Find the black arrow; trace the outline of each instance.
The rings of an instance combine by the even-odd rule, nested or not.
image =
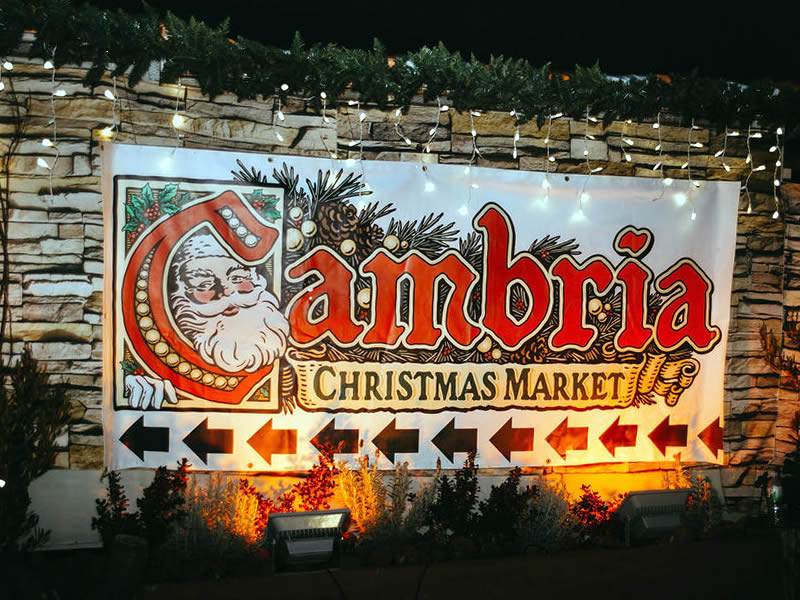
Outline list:
[[[208,429],[208,416],[200,424],[183,439],[183,442],[199,457],[201,461],[207,464],[207,454],[231,454],[233,451],[233,430],[227,429]]]
[[[393,418],[391,422],[373,439],[373,444],[387,457],[390,462],[394,463],[395,453],[419,453],[419,429],[400,429],[396,428],[396,418]]]
[[[359,430],[355,429],[335,429],[335,417],[319,432],[309,442],[321,452],[327,452],[332,451],[336,454],[358,453],[359,449]]]
[[[517,451],[532,451],[534,439],[534,428],[513,428],[512,421],[510,417],[507,422],[490,438],[490,442],[497,448],[507,461],[511,462],[511,453]]]
[[[297,450],[297,429],[273,429],[271,418],[266,423],[248,439],[248,443],[266,462],[271,464],[272,454],[296,454]]]
[[[669,416],[668,414],[648,436],[664,457],[666,457],[666,450],[668,446],[677,447],[687,447],[687,441],[688,425],[683,424],[675,425],[671,425]]]
[[[119,439],[127,447],[142,461],[144,461],[144,451],[169,452],[169,428],[163,427],[146,427],[144,424],[144,415],[141,415],[138,420],[129,427]]]
[[[455,452],[469,452],[477,450],[477,429],[455,429],[455,416],[432,440],[433,444],[438,448],[452,464]]]

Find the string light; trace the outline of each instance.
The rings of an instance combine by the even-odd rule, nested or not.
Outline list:
[[[725,171],[729,173],[731,170],[730,166],[725,162],[725,157],[727,149],[727,141],[728,137],[734,136],[734,134],[738,136],[738,132],[729,132],[728,128],[726,127],[724,139],[723,144],[723,148],[714,154],[715,157],[720,158],[720,162]]]
[[[54,158],[51,164],[47,163],[43,158],[37,158],[37,165],[42,168],[45,168],[48,172],[49,189],[51,198],[53,197],[53,172],[58,162],[60,154],[57,143],[57,115],[55,105],[55,98],[64,96],[67,93],[61,94],[57,93],[56,82],[56,70],[53,63],[55,58],[56,46],[52,51],[52,59],[45,62],[43,66],[46,70],[51,70],[51,88],[50,103],[51,109],[52,139],[46,138],[42,139],[42,145],[48,148],[52,148],[55,154]]]
[[[327,108],[327,95],[325,91],[320,91],[320,97],[323,103],[322,110],[322,118],[324,123],[328,123],[330,121],[326,114]]]
[[[783,128],[779,126],[776,130],[776,138],[775,143],[770,149],[770,153],[777,153],[773,174],[773,198],[775,205],[775,210],[773,214],[773,219],[778,219],[780,204],[778,193],[783,176],[783,143],[781,138],[783,134]]]
[[[102,129],[100,132],[101,137],[108,139],[113,138],[117,130],[117,112],[119,101],[117,95],[116,78],[114,75],[113,80],[113,91],[107,88],[104,92],[104,97],[112,101],[111,114],[111,124]]]
[[[766,170],[766,165],[754,166],[751,143],[751,139],[759,139],[763,137],[761,132],[753,132],[751,124],[749,126],[746,140],[747,148],[747,155],[745,161],[746,165],[748,165],[750,169],[743,185],[742,188],[747,198],[748,203],[747,210],[747,214],[752,214],[752,200],[749,188],[749,182],[754,172]],[[779,216],[779,211],[777,208],[777,194],[774,194],[776,201],[776,209],[772,216],[776,220]]]
[[[429,129],[429,138],[425,145],[425,152],[430,153],[431,149],[430,146],[437,134],[441,121],[440,117],[442,112],[447,112],[450,108],[446,105],[442,105],[440,100],[437,96],[437,105],[438,109],[436,115],[436,122],[433,128]]]
[[[581,218],[583,215],[583,202],[590,199],[590,195],[585,191],[590,177],[602,171],[604,167],[598,167],[592,168],[588,156],[588,139],[594,139],[594,137],[589,135],[589,122],[597,123],[599,121],[590,115],[590,106],[587,105],[586,110],[584,142],[584,149],[583,154],[585,159],[587,170],[587,176],[584,181],[579,198],[579,205],[578,214]]]
[[[659,170],[662,184],[659,195],[653,199],[655,201],[663,198],[665,191],[665,187],[670,186],[673,180],[670,179],[668,184],[664,174],[663,148],[662,131],[660,123],[661,110],[658,111],[656,122],[651,126],[658,131],[658,143],[655,148],[658,153],[658,159],[653,168],[654,171]]]
[[[517,159],[518,153],[517,145],[520,139],[520,130],[518,114],[515,110],[511,110],[509,114],[515,119],[515,130],[513,138],[513,150],[512,155],[513,159]]]
[[[13,65],[10,61],[6,60],[0,65],[0,91],[4,91],[5,85],[2,79],[2,71],[4,70],[9,71],[13,70]]]
[[[634,146],[634,141],[626,136],[626,131],[627,125],[632,124],[631,119],[627,119],[623,124],[622,129],[620,133],[620,151],[626,162],[631,162],[632,158],[629,152],[627,146]]]
[[[395,120],[394,127],[395,133],[408,145],[412,147],[413,143],[404,132],[401,125],[402,115],[403,115],[401,106],[395,110]]]
[[[542,183],[542,187],[545,191],[545,202],[549,199],[551,185],[549,181],[550,164],[554,163],[554,171],[557,171],[556,158],[550,154],[550,141],[552,129],[552,121],[561,117],[564,113],[557,113],[548,115],[548,126],[545,141],[547,160],[545,163],[545,177]]]
[[[176,136],[176,149],[180,144],[184,134],[179,131],[186,123],[186,117],[185,117],[179,113],[179,105],[181,93],[181,86],[182,84],[180,76],[178,79],[176,91],[176,99],[174,111],[171,122]]]
[[[425,192],[431,192],[435,191],[436,187],[432,180],[431,180],[427,165],[422,165],[422,170],[425,176],[425,183],[424,188]]]
[[[695,125],[694,119],[692,119],[691,126],[688,131],[687,148],[687,160],[683,167],[687,169],[688,189],[687,197],[692,210],[690,217],[693,222],[696,218],[696,210],[692,194],[693,188],[700,187],[700,183],[693,180],[691,168],[691,151],[693,147],[698,147],[699,142],[693,142],[693,132],[700,128]],[[701,143],[699,147],[703,147]]]

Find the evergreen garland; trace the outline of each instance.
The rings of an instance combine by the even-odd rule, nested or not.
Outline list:
[[[588,105],[608,123],[618,119],[652,119],[662,109],[688,118],[704,119],[719,128],[757,123],[763,127],[782,125],[790,136],[798,136],[798,92],[776,92],[771,82],[762,81],[746,86],[722,80],[702,78],[696,73],[666,78],[653,75],[618,78],[605,75],[598,66],[577,68],[567,79],[552,71],[548,63],[538,68],[521,59],[492,57],[487,65],[472,56],[466,61],[458,52],[451,52],[442,44],[408,53],[391,62],[384,46],[377,39],[371,50],[349,49],[331,43],[306,46],[298,33],[287,50],[243,38],[229,39],[227,20],[215,28],[195,19],[183,20],[169,12],[162,22],[152,8],[140,15],[104,10],[88,5],[73,7],[69,0],[5,0],[0,7],[0,56],[13,56],[27,28],[38,32],[28,52],[29,57],[53,60],[55,65],[92,63],[84,82],[91,87],[98,84],[107,71],[116,76],[127,74],[130,87],[139,82],[153,61],[163,61],[161,82],[172,82],[189,73],[211,99],[225,91],[243,99],[294,94],[306,97],[319,109],[321,91],[334,101],[348,88],[365,102],[406,108],[421,88],[427,101],[446,94],[451,105],[460,110],[515,110],[521,122],[536,118],[541,126],[548,114],[559,112],[580,118]]]

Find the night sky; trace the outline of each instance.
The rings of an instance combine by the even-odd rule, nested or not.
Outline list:
[[[550,61],[556,69],[570,71],[577,64],[588,66],[597,62],[609,74],[687,73],[696,68],[700,75],[719,77],[744,83],[759,79],[800,81],[800,56],[788,37],[787,16],[748,5],[711,1],[662,1],[542,2],[535,0],[518,2],[455,0],[408,2],[281,0],[207,2],[186,0],[151,0],[149,4],[164,14],[168,9],[184,18],[195,16],[209,24],[218,24],[230,16],[231,33],[286,48],[297,30],[309,44],[333,42],[349,47],[369,48],[377,36],[394,56],[442,41],[451,50],[460,50],[466,57],[471,52],[483,61],[493,54],[527,59],[536,66]],[[120,0],[91,0],[91,4],[103,7],[121,7],[131,12],[141,12],[141,2]]]

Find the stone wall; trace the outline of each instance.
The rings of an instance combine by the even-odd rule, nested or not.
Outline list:
[[[9,299],[14,317],[10,333],[14,354],[26,344],[56,380],[69,384],[73,408],[69,432],[62,437],[57,467],[73,469],[102,468],[101,388],[102,352],[103,225],[99,149],[102,129],[112,122],[112,104],[102,93],[112,82],[91,90],[80,84],[87,67],[59,68],[55,80],[68,95],[51,99],[51,74],[37,61],[13,57],[14,71],[2,73],[7,87],[0,95],[0,146],[5,154],[14,138],[19,109],[24,130],[10,162]],[[286,120],[276,120],[277,99],[239,102],[228,94],[211,101],[187,80],[181,88],[146,79],[131,90],[119,79],[115,86],[120,102],[118,143],[243,150],[264,153],[346,158],[358,156],[358,147],[348,144],[363,138],[364,159],[468,164],[473,154],[472,126],[476,131],[478,166],[506,169],[544,170],[547,165],[547,129],[530,122],[521,126],[516,159],[513,154],[515,119],[505,112],[489,112],[470,119],[469,112],[443,111],[419,97],[400,119],[400,130],[410,143],[398,136],[395,112],[350,105],[345,98],[322,115],[299,97],[281,108]],[[763,324],[780,335],[786,309],[796,322],[800,303],[800,186],[782,186],[788,212],[773,220],[772,173],[769,169],[750,178],[752,214],[747,214],[745,196],[740,205],[725,393],[725,448],[727,465],[720,472],[728,507],[744,511],[759,493],[751,485],[776,457],[789,449],[793,414],[800,407],[795,392],[779,390],[779,377],[762,359],[759,331]],[[652,166],[663,159],[666,177],[685,178],[689,129],[679,115],[662,114],[659,130],[650,123],[589,123],[589,132],[595,139],[585,142],[586,121],[559,119],[552,123],[549,146],[559,173],[586,173],[585,147],[593,167],[604,166],[603,174],[660,177]],[[694,179],[743,179],[750,170],[745,161],[747,150],[744,137],[727,138],[726,169],[714,155],[724,144],[726,135],[701,124],[691,137],[704,145],[691,151],[691,168]],[[631,464],[562,468],[564,475],[617,472],[657,472],[668,464]],[[56,114],[59,156],[50,174],[36,165],[39,156],[53,163],[54,153],[39,142],[52,136],[52,109]],[[767,138],[753,144],[754,164],[774,164]],[[171,124],[178,94],[180,112],[188,118],[178,139]],[[660,132],[663,157],[656,149]],[[367,114],[360,124],[358,110]],[[439,122],[434,139],[429,133]]]

